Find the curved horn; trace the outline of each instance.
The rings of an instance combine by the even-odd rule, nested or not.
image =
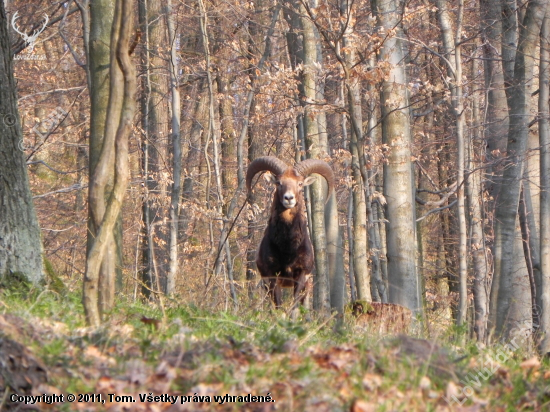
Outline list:
[[[334,174],[331,167],[325,162],[321,160],[315,159],[307,159],[295,165],[295,170],[303,176],[308,176],[309,174],[316,173],[322,175],[327,182],[328,186],[327,200],[329,198],[332,192],[334,185]]]
[[[251,189],[251,185],[252,179],[258,172],[263,171],[269,171],[276,175],[282,174],[289,167],[286,163],[279,159],[275,157],[271,156],[266,156],[258,158],[251,162],[248,168],[246,178],[246,185],[249,192]]]

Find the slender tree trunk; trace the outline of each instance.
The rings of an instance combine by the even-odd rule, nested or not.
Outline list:
[[[165,60],[166,28],[163,16],[164,8],[161,3],[153,0],[140,0],[139,7],[139,18],[144,40],[144,44],[142,60],[143,67],[142,86],[144,94],[141,101],[142,121],[142,128],[145,134],[142,146],[142,170],[145,183],[145,194],[142,207],[142,223],[144,232],[143,241],[143,270],[141,275],[144,286],[142,290],[144,295],[149,297],[151,289],[158,292],[157,285],[161,284],[162,290],[166,290],[169,261],[167,246],[169,247],[169,230],[165,230],[162,226],[163,220],[166,216],[166,209],[167,185],[160,175],[163,171],[163,158],[167,152],[168,125],[167,104],[168,87],[167,76],[161,72],[161,68],[165,68],[167,64]],[[159,238],[166,242],[158,242]]]
[[[184,177],[182,199],[183,205],[180,210],[179,218],[180,222],[179,229],[182,242],[187,240],[186,232],[188,228],[192,213],[189,203],[198,196],[196,183],[200,180],[201,137],[203,133],[203,125],[207,123],[208,108],[207,101],[208,103],[206,80],[202,79],[197,87],[196,100],[193,111],[193,116],[190,116],[193,120],[190,126],[187,139],[188,151],[185,162],[185,169],[186,173]]]
[[[324,214],[327,244],[327,256],[331,310],[336,310],[340,314],[344,313],[345,295],[345,279],[342,232],[339,225],[336,191],[333,191],[330,196],[325,205],[325,210]],[[317,116],[319,132],[319,139],[321,152],[323,157],[330,157],[331,151],[329,143],[329,137],[326,111],[320,111]],[[325,101],[325,85],[323,81],[317,91],[317,101]],[[323,59],[321,46],[321,42],[318,31],[315,31],[318,39],[317,59],[321,62]]]
[[[339,225],[336,193],[333,191],[325,207],[325,220],[326,226],[328,267],[329,275],[330,305],[332,309],[340,313],[344,313],[345,295],[345,279],[344,264],[343,249],[342,232]]]
[[[353,182],[353,265],[358,299],[372,302],[368,256],[367,215],[367,208],[365,194],[365,185],[369,183],[364,181],[362,172],[363,144],[363,134],[362,129],[363,125],[361,99],[361,86],[358,78],[351,78],[349,71],[355,63],[355,46],[351,39],[351,27],[347,26],[342,39],[343,47],[347,49],[345,56],[345,77],[348,107],[351,127],[350,140],[350,149],[352,157],[351,165]],[[345,0],[341,5],[340,12],[344,21],[353,20],[352,9]]]
[[[168,296],[174,292],[176,283],[176,276],[178,272],[178,235],[179,213],[179,204],[181,193],[181,185],[182,163],[181,143],[180,120],[181,104],[178,81],[178,60],[176,42],[176,32],[174,11],[172,7],[172,1],[168,0],[167,11],[167,24],[170,49],[170,59],[168,63],[170,75],[171,107],[172,148],[173,180],[169,212],[169,267],[165,292]]]
[[[522,239],[522,243],[527,272],[529,280],[533,331],[537,330],[540,324],[537,301],[537,285],[537,279],[540,278],[540,262],[538,258],[539,251],[537,249],[540,242],[537,242],[538,238],[536,231],[532,232],[534,224],[529,224],[533,217],[532,202],[529,187],[529,180],[525,179],[522,184],[522,189],[520,194],[519,207],[519,220]],[[524,176],[528,177],[527,172]]]
[[[31,282],[38,284],[44,277],[42,257],[42,247],[39,227],[30,190],[26,166],[25,153],[20,149],[23,138],[22,127],[17,105],[17,90],[13,72],[13,63],[8,32],[8,21],[4,7],[4,3],[0,1],[0,183],[0,281],[6,276],[20,276]]]
[[[302,2],[299,3],[300,22],[303,36],[304,66],[302,73],[302,80],[304,93],[302,100],[304,107],[304,123],[307,157],[315,159],[320,157],[319,131],[317,118],[313,112],[312,103],[316,101],[317,95],[317,81],[316,68],[319,64],[317,56],[317,41],[314,24],[307,16],[307,9]],[[322,179],[318,179],[310,188],[311,199],[312,241],[315,253],[316,279],[314,283],[314,308],[324,314],[330,312],[330,298],[328,266],[326,250],[327,245],[324,215],[324,209],[326,194],[326,187]]]
[[[258,221],[256,213],[250,213],[248,218],[247,227],[247,237],[248,243],[246,263],[246,276],[248,287],[248,295],[250,299],[253,297],[255,289],[256,269],[255,261],[258,243],[253,241],[254,239],[254,235],[257,231]],[[255,159],[261,156],[259,136],[257,134],[257,126],[253,124],[248,127],[248,161],[251,162]],[[248,194],[248,201],[252,208],[257,204],[257,196],[255,191],[253,191]],[[254,116],[255,107],[254,100],[251,105],[250,116]]]
[[[465,141],[464,130],[465,120],[462,87],[461,39],[463,11],[463,1],[459,1],[456,29],[456,36],[452,32],[452,26],[446,0],[437,0],[438,16],[443,39],[443,43],[448,64],[447,70],[453,81],[451,88],[452,107],[454,112],[455,120],[457,147],[457,209],[458,231],[458,255],[459,265],[458,269],[459,287],[459,300],[457,318],[457,324],[461,325],[467,321],[467,233],[465,207],[464,182],[465,152]]]
[[[257,191],[248,192],[248,200],[249,205],[252,209],[252,213],[248,213],[247,226],[247,239],[246,264],[246,272],[247,290],[249,299],[253,299],[256,289],[256,266],[255,261],[258,243],[254,241],[256,235],[258,231],[258,215],[254,212],[254,208],[257,203]],[[252,19],[249,23],[249,30],[250,36],[248,40],[249,78],[251,83],[255,80],[253,75],[255,68],[254,62],[255,58],[255,51],[264,33],[260,30],[263,22]],[[248,151],[247,156],[249,163],[262,155],[260,139],[258,132],[259,127],[256,123],[252,122],[247,129],[248,145]],[[255,109],[255,98],[253,98],[249,112],[249,117],[253,120],[256,114]],[[261,0],[254,3],[256,10],[256,15],[259,15],[265,3]]]
[[[353,192],[354,188],[352,185],[349,190],[348,197],[347,224],[346,228],[348,241],[348,279],[350,287],[350,297],[352,302],[357,300],[357,291],[355,283],[355,269],[353,263],[353,252],[354,248],[353,239]],[[349,140],[348,138],[347,125],[347,114],[341,114],[341,126],[344,149],[347,149]],[[343,80],[340,86],[339,97],[343,103],[345,101],[346,91],[345,83]]]
[[[473,122],[473,135],[469,145],[468,156],[468,167],[470,174],[466,186],[466,192],[470,214],[471,241],[472,265],[474,280],[473,288],[474,302],[474,329],[478,341],[484,342],[486,338],[486,334],[488,310],[488,275],[489,263],[487,257],[487,250],[483,228],[484,217],[483,213],[482,186],[482,168],[478,166],[478,162],[474,161],[476,150],[480,145],[478,132],[480,124],[478,99],[474,95],[472,112]],[[474,70],[476,65],[473,59]]]
[[[550,351],[550,130],[549,123],[550,111],[549,107],[550,89],[550,16],[547,15],[543,22],[541,34],[541,50],[539,74],[539,129],[540,157],[540,238],[541,282],[540,304],[541,308],[540,323],[541,340],[539,346],[540,353],[546,356]]]

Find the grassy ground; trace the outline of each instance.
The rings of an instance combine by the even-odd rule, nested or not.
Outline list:
[[[431,341],[409,336],[379,336],[356,326],[350,315],[344,321],[315,319],[311,314],[304,314],[295,322],[289,321],[282,312],[244,309],[233,313],[208,311],[197,307],[167,303],[165,319],[157,306],[131,302],[122,298],[101,329],[85,328],[79,293],[63,292],[64,296],[49,290],[24,290],[2,289],[0,293],[0,398],[3,410],[23,410],[25,397],[58,394],[58,403],[46,404],[54,398],[42,397],[39,404],[30,405],[34,410],[187,411],[354,411],[550,411],[550,367],[546,361],[540,361],[529,347],[524,328],[518,327],[513,339],[486,348],[466,339],[460,331],[451,329]],[[75,395],[75,401],[69,402],[69,394]],[[28,397],[28,403],[38,399]]]

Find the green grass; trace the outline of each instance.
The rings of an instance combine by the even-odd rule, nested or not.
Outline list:
[[[522,367],[521,363],[535,354],[529,346],[515,350],[497,367],[486,361],[497,358],[501,346],[480,347],[467,338],[466,329],[451,328],[436,339],[442,354],[426,358],[401,353],[402,341],[358,332],[349,318],[343,324],[316,318],[314,313],[306,313],[296,322],[291,321],[280,311],[242,309],[234,312],[212,311],[192,305],[167,305],[165,320],[157,304],[136,302],[120,297],[104,325],[97,329],[86,328],[79,292],[43,290],[26,286],[26,290],[10,287],[0,288],[0,313],[18,316],[13,327],[19,331],[17,338],[44,362],[50,377],[49,385],[64,393],[112,393],[137,394],[150,392],[183,395],[202,391],[211,395],[272,394],[280,410],[349,410],[354,402],[363,401],[377,406],[375,410],[432,411],[452,410],[446,401],[449,382],[453,382],[460,391],[488,364],[495,370],[488,379],[479,379],[479,386],[471,384],[475,396],[456,398],[466,406],[479,404],[491,410],[542,410],[550,405],[550,364],[544,359],[539,369]],[[193,404],[195,410],[252,410],[252,405]],[[159,320],[158,325],[142,322],[142,317]],[[90,404],[87,410],[103,410],[98,405]],[[56,405],[57,410],[70,410],[67,405]],[[448,371],[433,366],[440,361]],[[429,388],[419,388],[428,378]],[[137,382],[131,382],[131,375],[140,376]],[[169,405],[158,405],[163,409]]]

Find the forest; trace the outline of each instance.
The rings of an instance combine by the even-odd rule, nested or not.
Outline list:
[[[350,410],[355,412],[382,410],[545,410],[550,404],[550,8],[545,0],[165,0],[5,0],[0,3],[0,410],[19,410],[26,401],[56,410]],[[265,230],[273,221],[282,180],[275,168],[303,171],[303,229],[311,239],[313,270],[304,269],[304,303],[296,309],[292,289],[283,288],[281,308],[276,310],[262,277],[276,265],[255,262]],[[256,159],[267,157],[275,169],[257,169]],[[90,395],[75,404],[67,403],[67,393]],[[64,394],[51,406],[45,396]]]

